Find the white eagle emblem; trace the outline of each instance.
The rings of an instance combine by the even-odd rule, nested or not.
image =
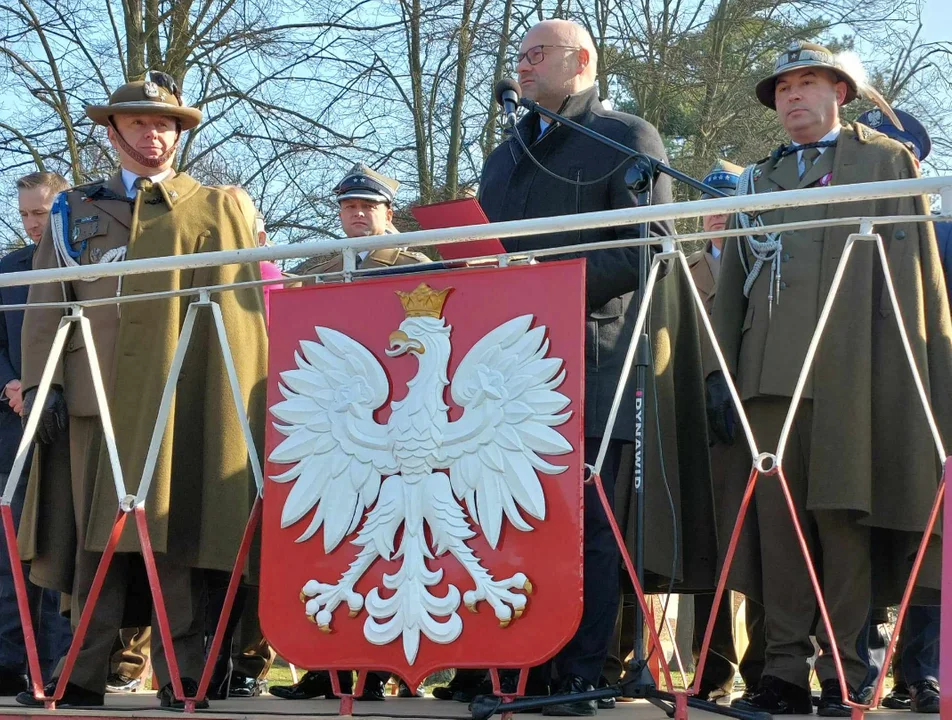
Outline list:
[[[320,342],[301,340],[295,368],[280,374],[279,390],[285,399],[270,408],[277,430],[285,437],[269,456],[271,462],[293,466],[271,480],[294,484],[283,506],[281,525],[285,529],[311,513],[310,522],[296,542],[306,542],[323,526],[323,551],[330,554],[346,536],[360,528],[352,543],[361,550],[335,584],[309,579],[300,592],[307,616],[328,633],[334,611],[344,602],[353,618],[365,607],[364,638],[381,646],[402,637],[404,654],[411,666],[417,657],[421,633],[435,643],[452,643],[461,633],[460,600],[474,613],[480,600],[488,602],[503,628],[523,614],[532,586],[523,572],[497,580],[466,543],[476,535],[460,502],[494,549],[498,544],[505,517],[517,531],[533,530],[521,512],[544,521],[547,505],[538,472],[556,476],[568,468],[549,463],[540,456],[572,453],[573,447],[555,428],[569,420],[569,398],[556,391],[566,377],[562,359],[547,356],[549,346],[544,325],[532,329],[532,314],[507,321],[482,337],[463,358],[450,385],[448,374],[451,328],[441,316],[450,287],[438,292],[422,284],[411,293],[399,293],[407,317],[389,338],[388,357],[415,354],[419,365],[403,399],[392,401],[389,422],[378,424],[373,415],[390,397],[390,383],[382,365],[367,348],[343,333],[326,327],[315,327]],[[475,586],[462,592],[452,584],[441,598],[430,591],[443,578],[441,569],[431,570],[426,561],[449,552],[467,571]],[[365,598],[353,588],[377,558],[400,560],[399,572],[382,576],[383,589],[375,586]],[[464,411],[459,420],[450,423],[443,393],[448,384],[453,401]]]

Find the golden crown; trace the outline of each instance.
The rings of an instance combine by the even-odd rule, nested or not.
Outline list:
[[[453,288],[448,288],[438,291],[434,290],[424,283],[420,283],[411,293],[396,291],[407,317],[427,317],[440,318],[447,296]]]

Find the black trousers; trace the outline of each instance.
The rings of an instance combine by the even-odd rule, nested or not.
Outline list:
[[[574,636],[554,659],[555,672],[560,680],[577,675],[596,687],[608,654],[615,624],[619,599],[619,569],[620,555],[608,520],[594,485],[586,485],[584,492],[584,577],[583,594],[584,608],[580,625]],[[611,440],[601,472],[601,481],[610,503],[614,502],[616,479],[622,453],[626,442]],[[594,464],[602,438],[586,438],[584,452],[586,464]]]

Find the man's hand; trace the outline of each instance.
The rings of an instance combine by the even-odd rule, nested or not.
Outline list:
[[[68,426],[68,414],[65,400],[61,386],[53,385],[48,393],[44,407],[39,410],[40,416],[37,431],[37,439],[44,444],[52,444]],[[23,395],[23,405],[21,414],[23,426],[25,428],[33,408],[37,388],[31,388]]]
[[[721,443],[732,446],[734,438],[735,417],[732,399],[727,382],[722,371],[718,370],[710,374],[706,379],[706,404],[709,428],[713,444]]]
[[[4,386],[2,394],[7,400],[13,411],[18,414],[22,414],[23,397],[22,396],[22,387],[19,379],[15,379],[10,381]]]

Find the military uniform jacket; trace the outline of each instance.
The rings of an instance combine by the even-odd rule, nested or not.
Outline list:
[[[146,507],[153,547],[158,552],[173,553],[186,565],[219,569],[230,569],[250,510],[253,480],[209,310],[200,310],[182,370]],[[114,248],[127,247],[127,260],[254,247],[254,241],[236,202],[223,189],[204,187],[186,174],[174,175],[128,202],[119,173],[105,183],[67,191],[70,213],[69,242],[82,251],[80,265],[94,265]],[[100,361],[126,487],[133,494],[139,485],[161,396],[191,297],[183,296],[87,309]],[[260,287],[216,294],[230,342],[244,405],[260,450],[264,416],[264,385],[267,351],[263,300]],[[32,286],[29,302],[106,298],[261,279],[257,262],[237,265]],[[96,416],[98,412],[87,366],[87,350],[75,325],[55,381],[63,385],[70,416]],[[23,333],[23,388],[36,387],[63,310],[37,308],[26,311]],[[86,535],[86,550],[101,551],[105,545],[118,507],[109,462],[102,447]],[[67,480],[34,474],[39,486],[30,494],[35,508],[25,510],[20,547],[57,547],[47,539],[57,528],[36,527],[36,504]],[[50,229],[37,246],[34,269],[57,267]],[[126,552],[139,549],[133,527],[127,525],[118,549]],[[48,535],[45,542],[31,542],[32,533]]]
[[[708,315],[712,313],[717,287],[717,279],[720,268],[720,262],[722,255],[715,258],[712,253],[712,245],[709,241],[705,247],[687,258],[688,265]],[[717,360],[711,343],[704,329],[702,320],[698,320],[698,327],[700,338],[702,359],[705,376],[718,368]]]
[[[618,166],[618,170],[595,184],[577,186],[555,179],[536,167],[513,136],[494,150],[485,161],[479,187],[479,200],[490,222],[594,212],[636,206],[636,197],[625,184],[625,155],[556,122],[539,137],[539,114],[529,113],[515,127],[538,161],[555,174],[574,181],[594,181]],[[556,256],[555,260],[576,257],[586,258],[586,345],[585,430],[588,437],[602,437],[638,310],[634,295],[637,288],[640,248],[631,247]],[[665,161],[664,146],[656,129],[647,121],[632,115],[606,110],[599,101],[596,87],[568,97],[558,112],[570,119],[627,146]],[[503,239],[503,244],[508,252],[522,252],[545,248],[638,237],[639,227],[621,226]],[[634,392],[626,393],[612,436],[627,440],[634,440]],[[653,205],[672,202],[670,179],[662,175],[654,189]],[[666,235],[672,232],[670,223],[653,223],[648,230],[653,235]]]
[[[430,262],[430,258],[422,253],[398,248],[390,248],[371,251],[362,259],[358,256],[357,265],[358,269],[391,267]],[[303,275],[310,274],[336,273],[343,271],[343,257],[340,253],[327,260],[316,262],[309,260],[304,262],[295,269],[295,274]]]
[[[876,247],[868,242],[855,244],[804,394],[813,400],[813,426],[807,509],[852,510],[865,525],[902,532],[914,541],[926,525],[941,468],[902,347]],[[746,298],[742,290],[746,277],[735,238],[725,244],[713,313],[714,329],[743,400],[766,396],[790,397],[848,236],[858,228],[854,224],[783,233],[780,300],[768,309],[769,264],[765,266]],[[878,224],[875,229],[882,237],[914,356],[944,439],[952,436],[952,403],[947,402],[952,380],[952,325],[932,223]],[[798,177],[796,153],[760,162],[754,174],[758,194],[823,184],[841,185],[918,176],[913,157],[904,146],[862,125],[843,128],[834,147],[824,152],[801,181]],[[787,209],[763,213],[764,224],[858,216],[926,215],[927,200],[920,196]],[[909,562],[887,562],[880,566],[898,571],[897,581],[905,582]],[[908,560],[913,543],[902,544],[894,536],[890,546]]]

